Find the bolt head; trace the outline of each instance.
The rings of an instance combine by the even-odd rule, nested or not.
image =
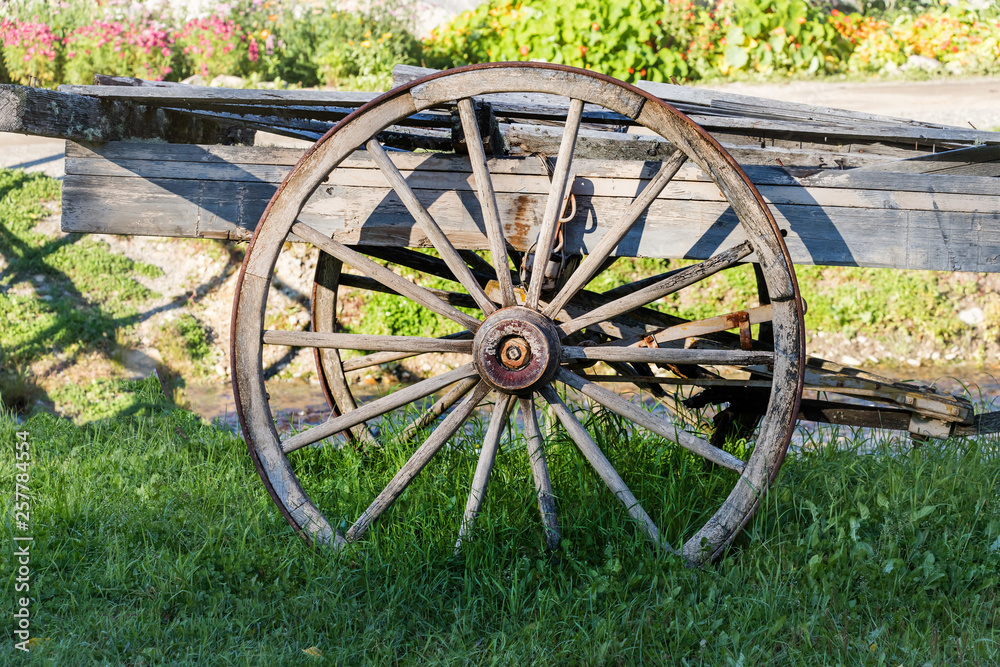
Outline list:
[[[512,337],[507,339],[501,344],[499,357],[501,362],[505,367],[515,370],[525,366],[530,362],[531,351],[526,340],[520,337]]]

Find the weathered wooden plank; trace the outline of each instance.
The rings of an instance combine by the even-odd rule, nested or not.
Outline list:
[[[66,159],[83,158],[108,160],[109,165],[78,167],[94,174],[114,174],[115,165],[127,165],[132,175],[156,177],[167,171],[174,177],[280,182],[285,171],[266,171],[270,167],[295,165],[301,157],[302,149],[113,142],[95,147],[67,143]],[[1000,195],[1000,180],[969,175],[885,173],[853,169],[789,169],[773,166],[750,165],[743,168],[758,188],[783,185],[805,188],[813,187],[855,190],[945,194]],[[636,194],[655,175],[664,156],[655,160],[639,161],[588,159],[574,159],[576,179],[574,194]],[[398,152],[392,154],[393,161],[408,179],[414,172],[440,171],[449,173],[445,182],[439,174],[432,177],[430,182],[455,184],[468,179],[471,168],[467,157],[443,154]],[[549,186],[547,172],[536,157],[507,157],[488,160],[494,179],[508,174],[526,178],[517,184],[518,191],[546,192]],[[378,165],[362,150],[343,160],[339,170],[378,169]],[[673,182],[709,182],[707,174],[689,162],[674,177]],[[190,166],[164,165],[160,162],[185,162],[213,164],[216,171],[198,171],[188,176]],[[617,190],[593,190],[587,180],[616,179]],[[878,207],[905,208],[915,205],[907,202]],[[372,180],[358,180],[358,185],[372,185]],[[936,200],[930,208],[940,210],[941,204]],[[354,182],[345,178],[336,182],[347,184]],[[150,166],[140,166],[137,161],[148,161]],[[364,179],[363,173],[349,177]],[[411,187],[420,188],[416,181]]]
[[[767,201],[777,207],[798,206],[832,208],[892,209],[917,211],[982,213],[986,215],[1000,210],[1000,180],[975,177],[942,177],[872,173],[865,178],[849,172],[822,174],[796,179],[783,170],[754,169],[750,172],[758,176],[758,187]],[[203,182],[280,183],[289,170],[286,165],[191,162],[183,166],[169,160],[91,159],[67,157],[67,174],[79,176],[139,177],[156,180],[178,177]],[[496,191],[525,195],[544,195],[550,185],[538,161],[503,160],[492,162]],[[475,186],[466,161],[452,160],[442,166],[456,167],[454,171],[440,172],[426,171],[409,156],[393,157],[396,163],[409,161],[414,169],[401,172],[413,190],[450,188],[460,191],[472,191]],[[647,187],[645,179],[616,177],[606,178],[585,170],[575,180],[572,190],[578,196],[605,197],[629,197]],[[684,168],[661,195],[661,199],[723,202],[721,194],[698,169]],[[338,169],[326,180],[325,185],[382,189],[387,185],[384,176],[365,159],[350,160],[351,165]],[[73,144],[66,154],[75,155],[87,150]],[[979,189],[976,195],[946,192]],[[507,165],[523,173],[503,174]],[[632,165],[630,176],[639,173],[640,165]],[[274,149],[254,149],[268,156]],[[768,185],[767,180],[784,183],[780,185]],[[889,191],[894,184],[905,189]],[[526,171],[537,172],[529,176]]]
[[[926,123],[888,116],[808,105],[660,83],[641,81],[639,87],[673,105],[710,131],[722,131],[802,138],[820,138],[824,144],[836,139],[845,139],[853,141],[888,141],[900,143],[1000,143],[1000,133]],[[524,106],[550,107],[565,116],[569,100],[522,92],[521,97],[494,95],[489,98],[498,115],[517,115],[517,101]],[[397,66],[394,70],[394,85],[399,85],[436,71],[431,69]],[[489,71],[478,74],[488,77]]]
[[[985,177],[1000,177],[1000,145],[980,145],[923,156],[864,166],[866,172],[882,172],[948,175],[961,175]]]
[[[847,169],[898,160],[898,156],[871,152],[852,152],[846,147],[826,145],[821,148],[802,148],[796,143],[794,147],[776,146],[762,146],[760,141],[748,144],[745,136],[741,143],[723,143],[723,147],[742,165],[769,165],[821,169]],[[664,159],[673,149],[668,141],[656,135],[627,132],[615,132],[584,129],[578,136],[575,157],[579,159],[642,160]],[[525,155],[536,153],[553,154],[557,152],[561,135],[561,128],[543,125],[514,123],[501,125],[501,132],[511,155]],[[906,155],[915,153],[911,149]]]
[[[160,87],[138,86],[60,85],[58,91],[102,99],[120,100],[161,105],[173,102],[210,101],[223,103],[265,106],[299,105],[322,106],[342,106],[357,107],[377,97],[378,93],[350,91],[259,90],[201,86],[170,86]]]
[[[1000,272],[1000,220],[996,211],[960,212],[810,206],[783,204],[771,207],[780,226],[790,231],[786,241],[795,263],[966,271]],[[277,185],[271,183],[67,175],[63,195],[63,227],[64,231],[247,239]],[[722,201],[659,199],[651,205],[644,219],[629,232],[613,252],[620,255],[703,259],[742,240],[735,216]],[[306,205],[298,219],[346,244],[430,246],[429,242],[390,188],[322,186]],[[488,248],[479,204],[474,193],[421,189],[413,191],[457,248]],[[584,252],[594,248],[631,200],[627,198],[577,196],[578,216],[566,226],[567,249]],[[505,192],[496,196],[507,239],[519,250],[526,251],[539,232],[544,195]]]
[[[882,209],[979,212],[1000,210],[1000,195],[987,192],[972,194],[910,190],[892,191],[878,188],[892,184],[890,179],[874,174],[866,183],[859,178],[849,179],[846,185],[833,179],[807,177],[779,185],[757,184],[761,194],[772,205],[830,206]],[[176,162],[152,160],[122,160],[110,161],[67,158],[67,173],[77,175],[160,179],[179,178],[209,181],[260,183],[280,183],[289,170],[286,166],[220,163],[207,165],[196,163],[180,166]],[[644,190],[647,180],[635,178],[610,178],[577,174],[570,192],[578,196],[615,197],[630,197]],[[436,172],[422,169],[400,171],[412,190],[450,188],[461,191],[475,191],[475,185],[465,163],[456,165],[465,171]],[[660,198],[677,200],[692,199],[722,202],[723,198],[716,186],[689,170],[661,193]],[[539,195],[546,194],[550,182],[542,172],[536,175],[494,173],[493,182],[497,192]],[[324,185],[384,188],[387,183],[382,173],[365,168],[339,168],[324,181]],[[939,186],[934,179],[920,179],[930,187]],[[824,187],[825,182],[833,182],[833,187]]]
[[[167,110],[147,108],[141,105],[123,104],[55,91],[16,85],[0,85],[0,131],[93,142],[119,141],[125,139],[157,139],[161,141],[239,143],[252,143],[252,135],[230,125],[213,121],[204,121]]]

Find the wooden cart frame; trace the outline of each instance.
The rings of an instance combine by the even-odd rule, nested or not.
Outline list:
[[[267,490],[293,528],[308,541],[339,546],[360,538],[485,401],[493,406],[458,532],[456,551],[475,525],[506,425],[520,412],[547,543],[554,549],[560,533],[536,402],[545,405],[651,542],[697,563],[719,555],[748,521],[780,469],[798,418],[901,429],[920,436],[946,437],[1000,431],[998,413],[977,416],[967,400],[805,356],[803,304],[795,279],[793,262],[994,271],[1000,266],[1000,192],[989,176],[938,178],[926,174],[992,164],[1000,136],[854,115],[857,126],[829,132],[832,109],[790,122],[787,115],[808,113],[800,106],[748,119],[723,114],[721,137],[773,134],[771,147],[740,143],[730,153],[703,127],[653,93],[589,71],[532,62],[464,67],[411,80],[347,113],[320,94],[309,96],[145,86],[70,87],[57,94],[8,86],[0,95],[8,110],[6,128],[85,140],[68,144],[63,229],[73,231],[246,239],[253,228],[234,299],[231,345],[235,397],[247,446]],[[732,489],[705,523],[686,535],[664,535],[567,403],[568,390],[732,475]],[[433,394],[438,397],[403,429],[401,437],[423,443],[348,529],[339,532],[299,482],[294,469],[295,450],[330,445],[339,433],[355,447],[378,447],[382,419]],[[325,423],[283,438],[275,427],[263,378],[262,351],[265,344],[313,348],[332,413]],[[337,327],[337,297],[340,286],[401,295],[456,325],[460,332],[441,338],[352,334]],[[311,331],[278,331],[264,326],[275,261],[290,240],[319,248]],[[746,262],[753,265],[759,292],[756,305],[692,322],[649,307],[658,300]],[[364,404],[354,398],[347,373],[415,356],[442,353],[468,355],[469,362]],[[335,122],[302,157],[281,150],[102,141],[160,132],[175,140],[244,139],[245,127],[310,137]],[[668,414],[607,388],[632,385],[656,400],[670,396],[665,387],[688,386],[701,390],[686,401],[688,407],[716,406],[712,435],[694,433]],[[620,256],[692,258],[700,262],[599,294],[585,287]],[[914,138],[916,157],[889,142],[868,155],[803,146],[803,139],[845,132],[868,147],[883,140],[888,125],[897,145]],[[555,156],[505,156],[504,146],[553,146]],[[790,161],[829,161],[842,169],[788,170],[778,155]],[[454,289],[428,289],[399,271],[450,280]],[[868,403],[802,398],[803,387]],[[734,438],[750,443],[745,460],[726,450]],[[399,146],[456,153],[392,151]],[[537,123],[513,128],[512,117]],[[339,94],[338,103],[363,99]],[[873,226],[872,209],[885,213]]]

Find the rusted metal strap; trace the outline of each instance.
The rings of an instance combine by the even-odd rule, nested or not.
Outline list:
[[[732,314],[734,322],[739,327],[740,345],[742,350],[748,351],[753,349],[753,340],[751,335],[750,320],[750,314],[746,311],[739,311]]]

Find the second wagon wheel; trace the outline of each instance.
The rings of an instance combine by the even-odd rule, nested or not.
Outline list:
[[[493,405],[464,514],[454,522],[459,541],[474,525],[506,425],[520,412],[550,545],[558,530],[536,412],[538,403],[550,409],[582,454],[653,543],[682,552],[689,561],[702,561],[720,553],[749,519],[779,469],[792,434],[801,394],[804,358],[802,311],[792,266],[780,232],[758,193],[732,158],[700,128],[669,105],[627,84],[583,70],[529,62],[471,66],[426,77],[386,93],[345,119],[308,152],[284,181],[260,221],[242,265],[234,306],[231,347],[237,408],[251,455],[268,491],[290,524],[307,540],[338,545],[360,538],[472,416],[479,405]],[[619,209],[577,269],[552,288],[541,271],[531,271],[524,285],[512,269],[529,249],[535,258],[552,255],[572,179],[574,146],[582,121],[615,113],[664,137],[677,149],[654,170],[637,196]],[[707,173],[740,221],[741,241],[701,262],[597,295],[585,289],[688,159]],[[497,163],[484,155],[473,97],[509,92],[540,93],[569,98],[562,138],[543,209],[526,233],[523,215],[513,219],[511,199],[493,188]],[[597,404],[625,419],[632,434],[681,448],[730,477],[725,491],[695,525],[677,523],[664,493],[638,498],[577,416],[573,405]],[[456,193],[479,232],[446,233],[455,223],[431,216],[436,209],[412,184],[375,138],[381,130],[421,111],[457,103],[469,149],[474,191]],[[629,380],[646,388],[666,381],[648,377],[653,367],[679,370],[673,384],[734,388],[748,383],[716,371],[760,368],[770,384],[766,411],[742,459],[710,442],[647,402],[632,400],[604,385]],[[380,437],[416,436],[407,461],[371,498],[354,498],[350,507],[320,507],[296,477],[296,452],[345,433],[380,448]],[[323,423],[282,439],[273,420],[263,376],[262,352],[265,345],[322,348],[330,391],[338,409]],[[366,229],[319,229],[298,219],[316,189],[336,182],[337,171],[361,146],[394,196],[400,219],[365,237]],[[689,323],[646,306],[748,260],[759,264],[771,302],[767,309],[747,309],[767,316],[774,342],[751,345],[747,315],[738,322],[730,314]],[[315,332],[267,330],[265,316],[274,267],[287,240],[311,242],[324,254],[316,289],[328,289]],[[337,286],[365,289],[370,294],[396,294],[451,325],[453,330],[426,336],[371,335],[334,331]],[[431,376],[370,401],[356,396],[345,374],[382,361],[434,354],[464,355],[452,370],[425,365]],[[401,432],[394,426],[407,406],[425,402]],[[326,516],[349,516],[341,532]],[[432,244],[432,256],[404,247]],[[684,339],[698,335],[700,344],[686,349]],[[490,263],[469,249],[489,250]],[[425,280],[448,280],[449,290]],[[372,246],[350,247],[359,237]],[[738,326],[742,335],[723,333]]]

